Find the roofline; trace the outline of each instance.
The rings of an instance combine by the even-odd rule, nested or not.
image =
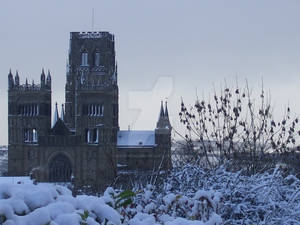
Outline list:
[[[155,145],[117,145],[117,148],[154,148],[157,146]]]

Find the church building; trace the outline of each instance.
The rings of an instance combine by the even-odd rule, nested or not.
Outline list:
[[[118,74],[115,53],[114,35],[108,32],[71,32],[69,55],[66,74],[65,97],[65,104],[61,106],[60,114],[59,116],[57,103],[55,107],[54,118],[51,125],[52,112],[51,89],[52,78],[49,70],[47,74],[42,70],[40,78],[40,84],[29,84],[26,78],[25,84],[21,84],[18,72],[13,76],[10,70],[8,77],[8,172],[10,176],[27,176],[32,175],[40,182],[68,182],[72,179],[79,185],[92,185],[96,187],[104,187],[112,182],[117,175],[119,170],[144,170],[161,169],[165,170],[171,168],[171,127],[169,119],[167,105],[162,103],[156,129],[148,131],[119,130],[119,103]]]

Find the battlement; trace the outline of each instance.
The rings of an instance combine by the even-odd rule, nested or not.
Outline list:
[[[114,35],[113,35],[106,31],[95,31],[93,32],[72,32],[70,33],[70,37],[71,39],[75,38],[84,39],[97,39],[106,38],[112,40],[110,41],[114,41]]]
[[[50,89],[45,86],[44,88],[39,84],[23,84],[16,86],[16,85],[11,88],[10,90],[17,91],[35,92],[48,89]]]
[[[15,78],[11,72],[11,69],[8,75],[8,81],[9,91],[35,91],[47,90],[51,90],[51,76],[49,70],[48,72],[47,79],[45,76],[44,70],[43,68],[40,80],[40,84],[35,84],[34,81],[30,84],[28,83],[27,78],[25,84],[20,84],[20,78],[18,72],[16,72]]]

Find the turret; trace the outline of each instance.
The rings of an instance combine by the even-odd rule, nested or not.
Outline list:
[[[25,83],[25,88],[28,88],[28,82],[27,77]]]
[[[165,129],[170,130],[171,128],[171,124],[170,124],[168,111],[167,102],[165,102],[165,107],[164,109],[163,102],[164,101],[161,101],[161,105],[160,110],[158,121],[156,127],[156,129]]]
[[[165,125],[164,123],[165,127],[165,128],[169,128],[170,129],[171,128],[171,124],[170,124],[168,111],[167,104],[167,100],[165,103],[165,108],[164,117]]]
[[[44,88],[45,86],[45,76],[44,69],[42,69],[42,72],[40,78],[41,88]]]
[[[50,72],[48,69],[48,73],[46,81],[46,87],[50,89],[51,89],[51,77]]]
[[[9,89],[12,89],[14,86],[14,81],[13,76],[11,72],[11,68],[8,75],[8,83]]]
[[[164,128],[164,126],[165,120],[164,122],[165,115],[163,105],[163,101],[161,101],[161,105],[160,110],[158,121],[156,126],[157,130],[159,128]]]
[[[19,82],[19,78],[18,71],[16,71],[15,82],[15,86],[19,86],[20,80]]]

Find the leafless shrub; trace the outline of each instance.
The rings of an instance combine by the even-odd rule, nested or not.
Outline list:
[[[290,107],[287,107],[282,120],[277,121],[273,118],[272,109],[269,97],[262,88],[259,94],[259,100],[257,106],[247,82],[243,89],[238,87],[234,88],[225,87],[219,94],[215,91],[211,101],[200,100],[198,95],[194,105],[189,108],[185,105],[184,101],[181,102],[181,107],[179,115],[180,121],[185,127],[186,132],[183,136],[185,143],[184,151],[188,151],[189,160],[194,163],[203,165],[212,168],[229,161],[233,162],[233,166],[247,168],[250,173],[254,173],[266,166],[271,165],[275,158],[284,153],[298,151],[297,146],[296,139],[300,134],[298,126],[298,118],[291,117]]]

